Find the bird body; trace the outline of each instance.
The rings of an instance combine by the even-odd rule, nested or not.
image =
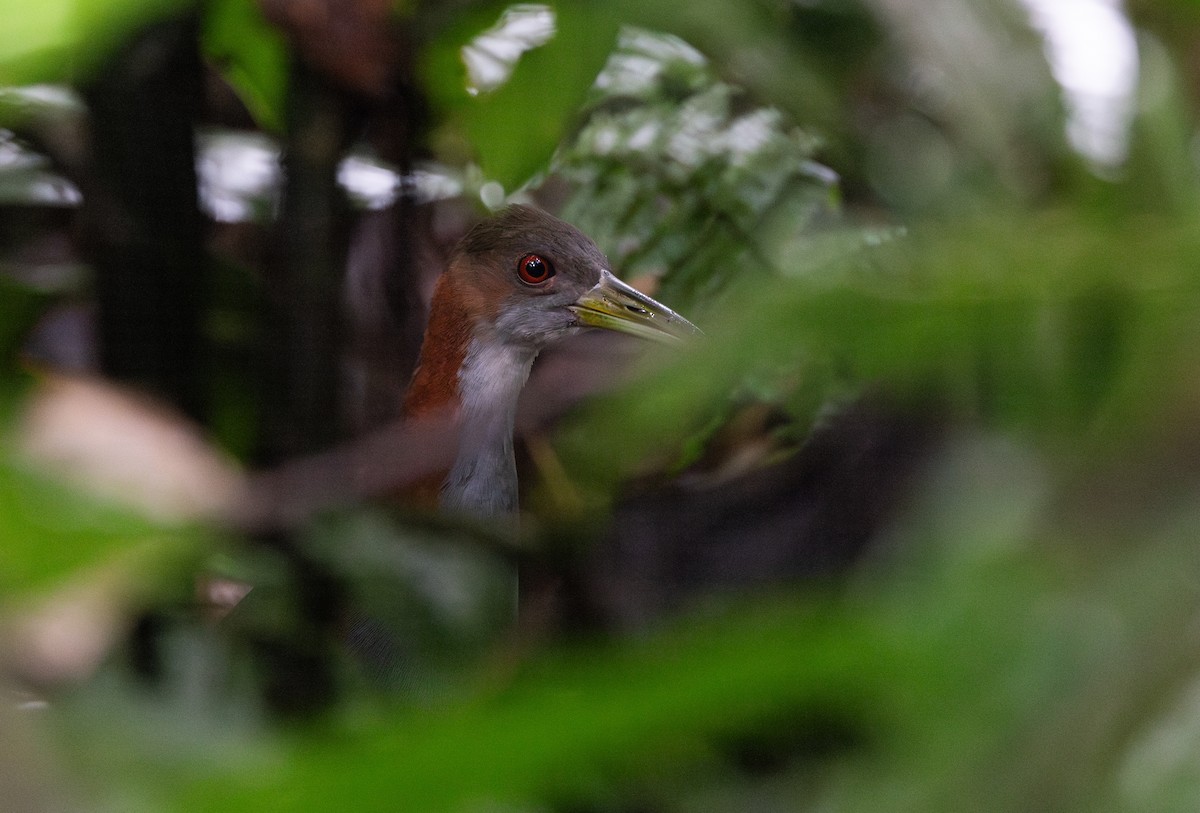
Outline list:
[[[679,340],[699,332],[691,323],[615,278],[603,253],[584,234],[572,226],[532,207],[512,206],[474,228],[461,240],[435,289],[421,354],[403,409],[409,419],[444,413],[456,416],[460,426],[459,446],[455,461],[441,486],[440,505],[445,510],[483,518],[513,513],[517,507],[517,483],[513,439],[517,401],[540,349],[589,325],[667,341]]]

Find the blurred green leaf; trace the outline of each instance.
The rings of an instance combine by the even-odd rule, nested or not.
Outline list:
[[[129,553],[147,553],[155,550],[171,552],[172,545],[177,546],[176,554],[193,550],[193,542],[179,542],[181,531],[156,525],[117,507],[83,496],[11,459],[0,460],[0,594],[9,597],[17,593],[47,588],[87,569]],[[141,559],[143,567],[150,560]]]
[[[202,42],[205,53],[221,70],[261,126],[276,133],[282,131],[288,81],[289,55],[283,36],[264,17],[258,3],[253,0],[215,0],[206,4]]]
[[[734,282],[728,295],[689,316],[709,334],[682,358],[622,396],[600,400],[562,439],[568,460],[598,480],[598,491],[609,494],[615,478],[628,477],[636,464],[627,450],[638,449],[648,456],[666,450],[690,429],[704,425],[745,371],[778,365],[839,377],[819,383],[817,390],[836,388],[843,379],[884,386],[921,402],[948,403],[956,413],[995,426],[1032,432],[1051,444],[1060,441],[1081,454],[1080,438],[1115,449],[1135,439],[1183,392],[1200,343],[1200,324],[1187,315],[1200,308],[1200,284],[1190,259],[1200,248],[1193,230],[1185,224],[1151,220],[1098,230],[1094,223],[1058,211],[1023,217],[998,216],[994,219],[912,232],[907,238],[862,251],[817,276],[771,278],[746,275]]]
[[[7,23],[0,29],[0,84],[22,84],[61,78],[65,60],[74,44],[72,15],[76,4],[75,0],[51,0],[33,5],[15,0],[7,0],[0,8],[0,15]]]
[[[0,28],[0,85],[15,85],[61,81],[82,76],[95,67],[131,30],[194,6],[193,0],[52,0],[31,4],[15,0],[0,0],[0,18],[6,21]]]
[[[173,810],[318,810],[340,805],[366,810],[454,811],[477,805],[569,805],[639,793],[644,784],[695,774],[738,782],[729,760],[741,742],[794,743],[799,764],[837,763],[827,781],[788,803],[785,809],[960,811],[963,798],[981,799],[984,809],[1026,811],[1040,799],[1056,810],[1094,810],[1121,797],[1112,768],[1141,733],[1128,717],[1187,686],[1198,662],[1175,644],[1200,606],[1200,594],[1188,580],[1168,577],[1174,568],[1194,566],[1195,492],[1146,525],[1097,537],[1083,528],[1047,521],[1054,488],[1037,457],[995,437],[982,437],[953,447],[924,483],[924,499],[898,531],[906,547],[886,557],[851,597],[724,602],[722,612],[656,632],[644,640],[585,648],[535,660],[508,685],[453,706],[406,712],[385,711],[295,733],[280,742],[287,758],[267,774],[257,762],[211,770],[170,787]],[[833,750],[809,750],[803,735],[833,726],[847,735]],[[1074,554],[1104,543],[1106,552],[1081,569]]]
[[[819,697],[831,680],[844,688],[847,710],[864,708],[867,700],[854,692],[867,661],[888,645],[870,631],[792,605],[739,616],[736,622],[711,623],[634,648],[584,653],[538,667],[509,690],[456,710],[394,716],[355,727],[351,733],[307,736],[296,741],[284,770],[270,778],[233,774],[194,783],[177,803],[180,809],[213,810],[270,803],[277,810],[308,810],[348,804],[360,810],[458,810],[472,803],[529,803],[537,799],[572,799],[618,773],[649,771],[708,752],[707,736],[731,734]],[[811,657],[798,658],[799,647],[807,648]]]
[[[509,79],[496,89],[470,94],[462,49],[493,24],[506,4],[486,4],[472,9],[471,13],[440,35],[427,50],[422,71],[432,99],[452,126],[460,129],[485,175],[512,192],[545,167],[573,121],[612,47],[619,22],[605,5],[594,3],[547,3],[554,13],[555,33],[548,42],[521,55]]]
[[[305,534],[304,549],[343,582],[354,585],[354,606],[361,630],[378,642],[385,641],[394,658],[380,658],[380,678],[394,688],[425,696],[440,696],[462,678],[461,669],[474,663],[511,628],[517,592],[517,572],[510,562],[466,534],[458,537],[446,528],[423,528],[399,523],[381,512],[367,510],[328,518]]]
[[[30,404],[31,376],[10,373],[0,377],[0,598],[6,599],[54,587],[90,569],[122,560],[133,576],[130,583],[152,585],[162,574],[161,568],[192,560],[204,547],[209,533],[196,527],[173,525],[152,521],[124,506],[80,492],[23,458],[21,434]]]

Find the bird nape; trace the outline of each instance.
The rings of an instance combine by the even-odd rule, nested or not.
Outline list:
[[[403,408],[407,419],[438,413],[457,415],[461,429],[457,456],[441,487],[439,503],[444,510],[484,518],[513,513],[517,507],[517,479],[513,442],[516,405],[534,359],[542,348],[585,327],[597,327],[668,342],[678,342],[701,332],[690,322],[614,277],[604,254],[586,235],[567,223],[532,207],[513,205],[471,229],[455,249],[447,269],[436,285],[420,357]]]

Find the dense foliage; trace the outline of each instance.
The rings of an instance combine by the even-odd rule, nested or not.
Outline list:
[[[1107,124],[1090,122],[1055,49],[1043,4],[1013,0],[769,0],[544,4],[241,0],[8,0],[0,33],[0,804],[10,810],[1195,810],[1200,794],[1199,660],[1190,652],[1200,600],[1200,476],[1194,415],[1200,399],[1200,247],[1194,64],[1200,9],[1190,2],[1087,4],[1134,51],[1124,87],[1110,86]],[[483,528],[397,506],[393,495],[445,446],[444,426],[406,434],[395,415],[420,337],[422,296],[467,223],[509,201],[536,201],[590,232],[623,274],[703,327],[705,338],[680,351],[649,351],[586,337],[538,363],[520,424],[524,514],[514,526]],[[512,621],[511,568],[522,572],[521,619]]]

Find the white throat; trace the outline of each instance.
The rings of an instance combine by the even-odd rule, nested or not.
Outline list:
[[[518,399],[537,353],[535,348],[498,342],[483,342],[474,337],[468,346],[458,377],[460,403],[460,437],[458,454],[442,489],[440,501],[444,509],[483,518],[513,514],[517,508],[517,479],[513,442],[515,416]]]

